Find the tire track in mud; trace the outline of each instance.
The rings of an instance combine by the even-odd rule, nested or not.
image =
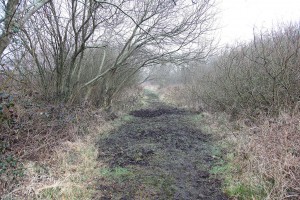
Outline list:
[[[148,108],[134,111],[130,113],[133,118],[99,140],[98,144],[99,148],[99,161],[104,162],[106,167],[102,172],[102,177],[98,182],[97,188],[99,193],[95,195],[95,199],[107,200],[110,199],[120,199],[124,200],[135,199],[185,199],[189,200],[198,199],[206,199],[223,200],[227,199],[221,190],[221,181],[215,177],[209,174],[209,170],[215,161],[211,154],[212,145],[210,136],[195,128],[190,120],[195,114],[188,111],[179,109],[165,105],[149,94],[148,103]]]

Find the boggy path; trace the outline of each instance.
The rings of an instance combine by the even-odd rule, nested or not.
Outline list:
[[[209,173],[209,170],[215,161],[211,154],[212,143],[209,135],[202,132],[194,126],[191,120],[197,114],[182,110],[168,106],[159,101],[155,94],[148,92],[147,97],[148,106],[144,109],[131,112],[129,119],[116,130],[100,139],[98,144],[99,148],[99,161],[104,162],[107,166],[101,171],[102,177],[98,182],[97,188],[99,192],[94,198],[103,200],[114,199],[130,200],[128,199],[175,199],[182,200],[207,199],[220,200],[227,199],[220,189],[221,185],[221,181]]]

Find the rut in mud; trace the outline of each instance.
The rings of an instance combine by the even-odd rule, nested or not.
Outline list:
[[[114,199],[211,199],[218,200],[227,199],[221,190],[221,181],[214,176],[210,175],[209,170],[215,161],[211,154],[212,145],[210,136],[202,132],[194,127],[190,120],[195,114],[190,112],[165,105],[153,97],[148,99],[148,108],[131,112],[131,118],[117,129],[113,132],[108,134],[99,141],[99,161],[104,162],[107,166],[102,172],[103,177],[99,182],[97,188],[99,192],[94,198],[103,200]]]

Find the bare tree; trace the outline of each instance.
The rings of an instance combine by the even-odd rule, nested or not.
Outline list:
[[[105,8],[101,8],[101,12],[97,9],[101,6],[93,1],[86,0],[83,2],[73,0],[71,1],[52,1],[42,9],[42,11],[33,16],[31,20],[23,30],[20,36],[23,45],[31,55],[35,62],[40,76],[42,84],[45,79],[44,73],[53,73],[55,74],[50,81],[55,82],[56,88],[56,96],[60,99],[67,99],[76,85],[78,84],[80,75],[82,72],[81,63],[84,55],[84,51],[92,46],[96,48],[94,42],[99,41],[102,34],[99,25],[108,20],[114,16],[113,11]],[[45,84],[49,84],[49,79]],[[97,35],[93,34],[98,31]],[[61,12],[63,8],[65,11]]]
[[[1,10],[3,14],[0,19],[0,55],[1,57],[3,53],[6,48],[10,43],[10,41],[14,34],[19,31],[22,26],[29,20],[29,18],[45,4],[50,0],[40,0],[30,4],[31,5],[27,5],[26,1],[18,0],[2,0],[1,3]]]
[[[52,1],[32,16],[26,25],[22,27],[22,32],[18,35],[23,46],[32,58],[36,68],[35,72],[40,78],[40,82],[46,92],[54,82],[56,95],[61,100],[72,101],[82,96],[87,101],[92,90],[96,90],[100,83],[103,91],[104,106],[109,106],[112,102],[113,97],[143,68],[155,65],[161,65],[167,63],[181,64],[193,60],[204,60],[213,49],[213,38],[209,37],[214,27],[213,23],[215,18],[214,1],[210,0],[202,0],[196,3],[183,1],[167,1],[157,0],[147,1],[129,0],[96,1],[90,0],[80,1],[72,0],[70,1]],[[87,62],[89,49],[98,49],[100,59],[96,69],[94,64],[89,66],[82,62]],[[107,49],[112,49],[110,59],[106,59]],[[91,75],[85,76],[88,71]]]
[[[126,18],[124,24],[120,24],[115,30],[119,31],[113,36],[114,41],[120,41],[118,45],[122,46],[114,63],[108,69],[81,86],[81,89],[92,85],[107,74],[111,77],[121,69],[127,67],[126,62],[133,63],[137,68],[133,73],[138,72],[141,68],[156,64],[161,64],[169,62],[178,64],[192,60],[198,60],[205,59],[212,49],[212,40],[209,40],[208,35],[212,31],[215,14],[213,6],[215,2],[209,1],[200,1],[196,3],[181,1],[177,1],[175,5],[173,1],[166,1],[157,0],[153,1],[130,1],[132,4],[122,4],[122,8],[111,3],[98,1],[101,4],[107,4],[117,8]],[[111,104],[111,99],[118,90],[119,86],[109,82],[106,83],[107,87],[107,105]],[[127,75],[121,83],[125,82],[131,77]],[[119,32],[125,32],[121,36]]]
[[[250,116],[256,116],[260,111],[269,114],[278,114],[282,109],[287,110],[293,110],[300,98],[299,82],[300,84],[299,65],[300,35],[299,28],[299,24],[289,24],[287,25],[281,25],[275,29],[254,34],[253,41],[228,48],[221,53],[211,65],[210,70],[200,73],[193,73],[199,76],[194,78],[195,82],[190,84],[195,85],[202,85],[194,90],[206,104],[215,109],[228,111],[232,114],[241,113],[246,113]]]

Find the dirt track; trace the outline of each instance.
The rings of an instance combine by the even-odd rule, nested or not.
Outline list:
[[[131,117],[116,130],[108,134],[99,141],[99,161],[104,162],[107,167],[102,172],[103,177],[98,182],[97,188],[99,192],[94,199],[106,200],[111,199],[185,199],[191,200],[196,199],[209,199],[220,200],[227,199],[220,189],[221,185],[221,181],[209,173],[209,170],[215,161],[211,154],[212,144],[210,136],[195,128],[190,120],[197,114],[182,110],[168,106],[160,102],[156,96],[148,92],[147,97],[148,106],[144,109],[131,112]]]

